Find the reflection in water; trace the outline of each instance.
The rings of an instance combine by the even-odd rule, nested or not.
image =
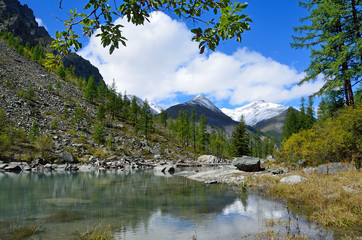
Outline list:
[[[84,232],[91,227],[102,225],[111,226],[114,231],[116,239],[191,239],[194,235],[198,239],[239,239],[243,236],[252,237],[269,229],[284,232],[288,216],[286,209],[282,204],[251,194],[244,194],[238,197],[229,187],[221,185],[207,185],[180,177],[167,177],[155,176],[152,171],[138,171],[140,172],[126,174],[122,172],[80,173],[8,174],[0,173],[0,236],[8,234],[9,226],[35,226],[39,231],[34,235],[35,239],[69,239]],[[298,221],[301,232],[316,239],[332,239],[332,234],[317,228],[309,223]],[[297,224],[294,219],[289,225],[291,233],[295,233]],[[279,223],[272,226],[265,225],[271,219]]]

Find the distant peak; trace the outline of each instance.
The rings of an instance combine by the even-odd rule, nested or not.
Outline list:
[[[214,105],[213,104],[209,99],[204,96],[200,94],[194,97],[194,98],[190,100],[190,102],[195,103],[205,103],[210,104]]]
[[[186,103],[193,104],[194,104],[205,107],[213,111],[217,112],[221,112],[221,110],[216,107],[209,99],[204,96],[200,94],[197,95],[197,96],[192,99],[188,102]]]
[[[196,100],[205,100],[209,101],[207,98],[200,94],[198,94],[198,95],[194,97],[191,101]]]

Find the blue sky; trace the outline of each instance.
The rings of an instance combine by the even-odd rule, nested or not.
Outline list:
[[[222,43],[215,52],[208,51],[202,55],[198,54],[197,43],[191,43],[189,29],[196,27],[190,22],[186,23],[160,12],[152,14],[151,23],[144,26],[135,27],[120,19],[116,21],[125,25],[124,31],[125,37],[129,39],[126,48],[121,48],[109,57],[107,49],[102,48],[98,39],[83,39],[83,48],[79,53],[97,66],[108,84],[115,80],[118,92],[133,94],[165,107],[189,100],[197,94],[202,94],[210,99],[220,108],[236,108],[256,100],[263,100],[293,106],[299,106],[301,96],[306,97],[319,89],[321,80],[299,87],[295,85],[303,76],[303,71],[309,66],[308,50],[297,50],[290,47],[293,31],[293,26],[298,26],[300,17],[307,16],[305,10],[298,6],[297,0],[280,0],[276,1],[264,0],[248,0],[249,5],[244,13],[249,15],[253,21],[250,25],[252,30],[244,32],[241,44],[232,39]],[[63,10],[58,8],[59,1],[51,1],[39,0],[33,1],[21,0],[20,2],[32,8],[38,21],[47,28],[51,36],[55,35],[56,30],[61,30],[64,26],[55,17],[66,18],[68,9],[81,8],[85,1],[77,1],[63,0]]]

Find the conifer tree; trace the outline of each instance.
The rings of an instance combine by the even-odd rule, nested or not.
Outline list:
[[[243,118],[241,118],[239,125],[236,127],[232,134],[231,139],[231,152],[232,156],[239,157],[239,156],[248,155],[250,154],[249,141],[249,136],[246,131],[246,125]]]
[[[149,134],[152,130],[153,132],[153,125],[152,114],[147,100],[145,100],[142,107],[141,111],[140,128],[147,140],[149,138]]]
[[[340,109],[344,108],[344,102],[339,91],[332,90],[324,97],[322,99],[319,105],[317,115],[320,120],[324,120],[328,118],[336,115]]]
[[[28,134],[31,141],[34,141],[39,134],[39,126],[36,120],[33,120],[33,122]]]
[[[195,109],[192,109],[191,114],[191,128],[192,134],[191,132],[192,140],[192,141],[194,153],[196,153],[196,113]]]
[[[307,125],[307,119],[305,105],[305,100],[303,96],[301,99],[301,101],[300,110],[298,115],[299,123],[300,128],[303,129],[308,128],[306,127]],[[299,129],[298,130],[299,132]]]
[[[207,136],[207,122],[206,117],[203,113],[200,117],[199,122],[199,131],[197,137],[198,146],[199,150],[201,153],[205,153],[206,152]]]
[[[75,109],[75,113],[74,118],[75,122],[80,123],[80,121],[82,121],[84,117],[84,112],[82,107],[78,104],[77,105]]]
[[[117,96],[116,87],[114,79],[113,80],[112,84],[108,89],[108,90],[106,98],[106,107],[107,111],[111,114],[113,120],[115,116],[118,111],[119,108],[117,102]]]
[[[184,147],[187,146],[188,142],[189,128],[189,120],[187,112],[180,110],[178,116],[176,120],[177,134],[178,135],[180,144]]]
[[[292,134],[299,132],[301,128],[300,125],[299,115],[297,111],[294,109],[290,107],[287,111],[286,118],[283,128],[282,137],[283,141],[288,139]]]
[[[121,115],[123,119],[128,120],[130,120],[130,108],[131,104],[130,101],[127,96],[127,95],[126,91],[123,96],[122,107],[123,105],[122,110],[122,115]]]
[[[164,127],[167,127],[167,117],[168,119],[167,113],[166,111],[162,109],[160,115],[160,120],[162,125],[164,125]]]
[[[138,104],[137,105],[137,101],[135,95],[132,99],[132,101],[130,107],[130,123],[134,126],[136,126],[140,115],[140,108]]]
[[[97,87],[93,76],[90,76],[88,80],[87,85],[84,89],[84,96],[88,101],[92,103],[96,100],[97,96]]]
[[[355,0],[323,0],[319,1],[309,0],[298,1],[300,5],[309,11],[310,15],[300,20],[305,24],[294,29],[302,36],[293,36],[294,41],[291,45],[296,48],[308,48],[311,52],[311,62],[306,72],[306,76],[300,83],[308,82],[315,79],[323,73],[324,84],[322,88],[316,93],[321,94],[325,94],[337,88],[343,90],[346,106],[354,106],[353,84],[360,82],[362,78],[362,51],[361,34],[362,10],[360,0],[356,4]]]
[[[314,115],[313,104],[313,98],[311,95],[308,100],[308,106],[306,110],[306,129],[308,129],[312,128],[313,125],[315,121]]]
[[[97,88],[97,93],[99,102],[105,104],[105,101],[108,93],[106,85],[103,83],[99,83],[98,87]]]
[[[97,113],[97,118],[99,121],[103,121],[105,118],[105,108],[103,104],[101,104],[98,106]]]

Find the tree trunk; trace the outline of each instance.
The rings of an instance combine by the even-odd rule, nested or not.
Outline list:
[[[345,79],[347,80],[344,80],[345,93],[346,105],[349,106],[354,106],[354,103],[353,92],[350,79]],[[348,70],[348,66],[346,61],[342,66],[342,72],[344,72]]]
[[[350,106],[354,107],[354,101],[353,92],[351,84],[351,80],[350,82],[349,78],[346,82],[346,86],[348,87],[347,89],[347,93],[349,96],[348,95],[349,99],[349,103],[348,106]]]

